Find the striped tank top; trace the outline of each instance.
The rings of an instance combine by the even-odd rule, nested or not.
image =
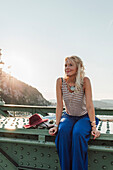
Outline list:
[[[83,88],[81,88],[81,89],[78,93],[74,92],[71,93],[68,89],[67,83],[66,83],[65,79],[62,79],[62,90],[63,98],[65,106],[66,111],[69,115],[76,116],[81,116],[86,114],[87,112],[86,105],[86,101],[85,94]]]

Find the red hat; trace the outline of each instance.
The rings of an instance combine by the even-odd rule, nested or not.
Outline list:
[[[28,125],[24,125],[24,128],[29,128],[40,124],[46,121],[48,121],[48,119],[42,119],[37,113],[33,115],[29,118],[29,124]]]

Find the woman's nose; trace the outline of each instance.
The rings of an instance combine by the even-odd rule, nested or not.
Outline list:
[[[69,68],[69,64],[68,66],[67,64],[66,69]]]

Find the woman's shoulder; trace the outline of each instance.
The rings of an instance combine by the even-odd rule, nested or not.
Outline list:
[[[62,86],[63,78],[64,77],[58,77],[56,81],[57,85],[58,85]]]
[[[90,81],[89,77],[85,76],[83,80],[85,82],[90,82]]]
[[[58,77],[56,81],[59,82],[61,82],[63,79],[63,77]]]
[[[84,86],[88,85],[89,83],[90,85],[90,81],[89,77],[84,77],[83,82]]]

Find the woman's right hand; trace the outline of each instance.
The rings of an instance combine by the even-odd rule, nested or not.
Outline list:
[[[95,139],[99,137],[100,135],[100,131],[98,131],[95,127],[93,130],[92,128],[91,134],[95,137],[92,139]]]
[[[51,135],[55,135],[57,133],[58,129],[58,127],[54,127],[50,129],[49,130],[49,134]]]

